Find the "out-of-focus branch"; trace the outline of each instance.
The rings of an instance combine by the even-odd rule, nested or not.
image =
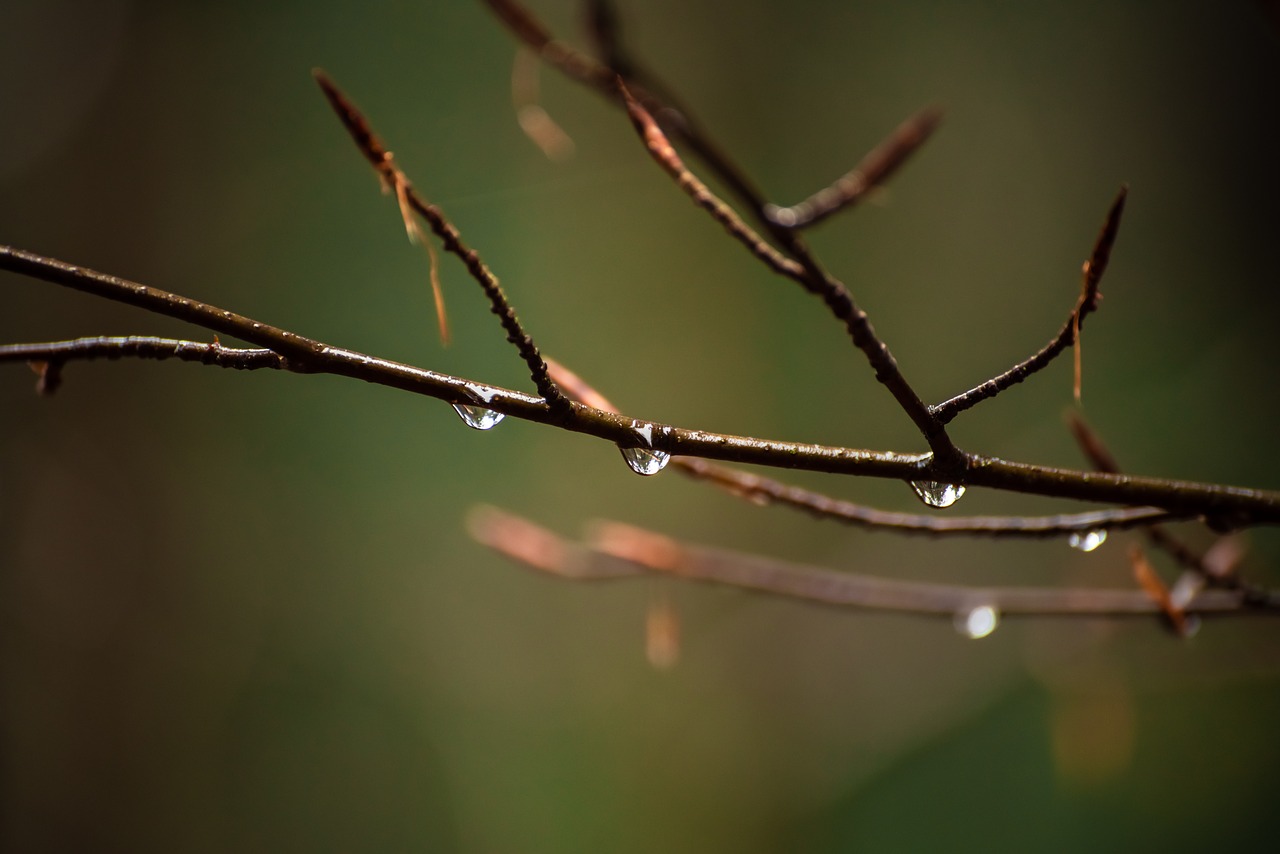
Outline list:
[[[525,519],[491,507],[477,507],[468,516],[468,530],[477,541],[521,563],[552,575],[574,580],[607,580],[653,574],[718,584],[825,605],[871,609],[911,614],[955,617],[979,608],[990,608],[993,615],[1101,617],[1148,617],[1162,613],[1164,609],[1143,590],[1105,589],[1053,589],[1018,587],[981,587],[913,582],[831,570],[744,553],[689,544],[620,523],[598,523],[585,544],[571,542]],[[1194,598],[1182,610],[1187,614],[1256,613],[1280,616],[1280,606],[1252,606],[1234,591],[1207,591]]]

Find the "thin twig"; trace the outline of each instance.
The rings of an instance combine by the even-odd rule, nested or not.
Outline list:
[[[752,229],[685,166],[677,153],[648,111],[632,95],[620,77],[618,82],[629,115],[648,152],[655,161],[694,202],[709,213],[732,237],[743,245],[758,259],[774,271],[809,287],[809,281],[802,266],[779,252]]]
[[[831,184],[795,205],[785,207],[766,205],[764,211],[767,217],[778,226],[790,229],[799,229],[814,225],[835,213],[853,206],[875,188],[883,186],[914,152],[928,140],[940,122],[942,113],[937,107],[926,107],[904,121],[885,139],[863,158],[856,167]]]
[[[942,423],[948,423],[960,413],[1022,381],[1044,368],[1065,349],[1076,343],[1084,317],[1096,310],[1099,297],[1098,287],[1109,260],[1111,249],[1117,233],[1127,194],[1127,187],[1121,187],[1109,210],[1089,260],[1084,264],[1082,292],[1070,316],[1055,338],[1037,353],[1003,373],[930,409]]]
[[[586,546],[571,542],[527,520],[491,507],[477,507],[468,515],[468,531],[479,542],[515,560],[546,573],[574,580],[609,580],[652,574],[712,583],[831,606],[863,608],[910,614],[952,617],[986,605],[1002,616],[1148,617],[1163,611],[1144,591],[1117,589],[1052,589],[1021,587],[978,587],[903,581],[861,574],[841,572],[754,555],[689,544],[619,523],[600,523]],[[1252,606],[1232,591],[1210,591],[1199,594],[1183,609],[1186,614],[1248,613],[1280,615],[1280,606]]]
[[[1081,294],[1071,315],[1056,337],[1036,354],[1002,374],[965,393],[932,408],[934,413],[944,422],[948,422],[961,412],[1027,378],[1045,367],[1067,347],[1075,345],[1075,397],[1078,402],[1080,385],[1079,342],[1080,332],[1084,317],[1096,310],[1099,298],[1098,285],[1109,260],[1110,252],[1117,233],[1127,194],[1127,187],[1122,187],[1111,206],[1090,258],[1084,265]]]
[[[18,361],[41,362],[59,366],[69,361],[93,360],[103,358],[113,360],[126,357],[154,360],[173,359],[238,370],[285,369],[286,359],[271,349],[226,348],[217,341],[210,343],[143,336],[98,336],[55,342],[0,345],[0,363]]]
[[[481,287],[507,335],[507,340],[514,345],[527,366],[536,388],[554,410],[562,412],[568,402],[547,375],[546,366],[536,345],[521,325],[497,278],[482,261],[477,253],[463,242],[460,234],[439,208],[421,198],[363,115],[327,75],[321,69],[313,69],[314,77],[358,147],[387,183],[396,189],[398,197],[405,201],[422,217],[441,240],[445,249],[460,258],[471,276]]]

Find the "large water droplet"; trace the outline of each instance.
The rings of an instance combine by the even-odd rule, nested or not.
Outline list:
[[[459,404],[453,404],[453,408],[464,422],[469,426],[478,430],[489,430],[503,420],[505,415],[482,407]]]
[[[965,486],[933,481],[911,481],[910,485],[922,502],[930,506],[940,508],[948,507],[955,503],[965,492]]]
[[[999,614],[995,607],[991,605],[984,604],[957,613],[954,619],[954,624],[957,631],[964,636],[971,639],[978,639],[988,636],[998,627],[999,619]]]
[[[1104,529],[1096,529],[1083,532],[1075,532],[1069,535],[1068,544],[1073,548],[1086,553],[1094,550],[1100,546],[1107,540],[1108,532]]]
[[[639,474],[648,476],[656,474],[664,468],[670,459],[670,454],[657,450],[631,447],[629,448],[620,448],[622,455],[631,469]]]

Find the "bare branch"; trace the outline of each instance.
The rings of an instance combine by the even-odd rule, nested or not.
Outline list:
[[[618,82],[628,113],[649,154],[690,198],[700,207],[707,211],[732,236],[772,270],[793,279],[812,291],[814,290],[803,266],[778,252],[743,221],[736,213],[685,167],[678,154],[647,110],[633,96],[619,77]]]
[[[531,522],[492,507],[475,507],[468,516],[468,530],[478,542],[535,569],[572,580],[608,580],[651,574],[712,583],[831,606],[862,608],[909,614],[953,617],[979,607],[991,607],[997,614],[1014,616],[1145,617],[1163,613],[1162,607],[1143,591],[1112,589],[1048,589],[1021,587],[975,587],[914,582],[836,571],[749,554],[688,544],[619,523],[599,523],[587,546],[569,542]],[[1252,607],[1237,592],[1208,591],[1194,598],[1182,611],[1189,614],[1255,613],[1280,616],[1280,606]]]
[[[937,107],[926,107],[904,121],[884,140],[863,158],[855,168],[831,184],[802,201],[789,207],[765,205],[764,214],[779,227],[798,229],[814,225],[835,213],[853,206],[872,190],[885,184],[916,150],[928,140],[940,122],[942,113]]]
[[[623,447],[637,445],[639,428],[651,437],[652,447],[671,454],[774,467],[902,480],[944,480],[951,472],[926,455],[838,447],[720,434],[629,418],[567,401],[568,411],[553,410],[544,399],[482,383],[425,370],[319,342],[199,301],[6,246],[0,246],[0,268],[132,305],[269,348],[285,357],[287,370],[302,373],[328,373],[355,378],[454,403],[479,404],[503,414],[601,438]],[[1211,514],[1238,526],[1280,522],[1280,492],[1213,484],[1060,469],[966,454],[962,483],[1018,492],[1134,506],[1149,505],[1175,513]]]
[[[1084,265],[1082,292],[1071,315],[1054,339],[1034,355],[1003,373],[961,394],[931,408],[932,413],[943,423],[948,423],[960,413],[1022,381],[1044,368],[1066,348],[1077,342],[1084,317],[1096,310],[1099,297],[1098,286],[1109,260],[1111,249],[1117,233],[1127,194],[1127,187],[1122,187],[1111,205],[1090,258]]]

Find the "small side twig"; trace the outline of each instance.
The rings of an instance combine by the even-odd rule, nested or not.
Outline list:
[[[926,107],[904,121],[885,139],[870,152],[850,171],[831,184],[795,205],[788,206],[766,205],[763,212],[775,225],[790,229],[799,229],[811,226],[842,210],[852,207],[874,189],[883,185],[931,136],[940,122],[942,114],[938,107]]]
[[[1019,383],[1046,367],[1066,348],[1078,343],[1080,330],[1085,317],[1096,310],[1100,297],[1098,286],[1106,268],[1119,226],[1127,195],[1127,187],[1123,185],[1111,205],[1090,257],[1083,267],[1082,291],[1070,316],[1057,335],[1040,351],[1001,374],[963,393],[929,409],[942,423],[948,423],[961,413]],[[1076,376],[1077,400],[1079,385],[1079,367],[1077,363]]]
[[[0,363],[16,361],[38,362],[60,366],[69,361],[105,359],[113,360],[128,357],[150,360],[174,359],[239,370],[286,369],[286,359],[271,349],[226,348],[216,340],[211,343],[143,336],[97,336],[54,342],[0,345]]]
[[[386,182],[396,190],[399,199],[422,217],[441,241],[445,249],[460,259],[472,277],[481,287],[501,325],[527,366],[536,388],[554,410],[563,411],[569,403],[547,374],[546,366],[535,343],[521,325],[497,278],[482,261],[478,254],[464,243],[459,232],[445,216],[441,209],[425,201],[417,192],[363,115],[328,76],[321,69],[315,69],[312,74],[358,147]]]

